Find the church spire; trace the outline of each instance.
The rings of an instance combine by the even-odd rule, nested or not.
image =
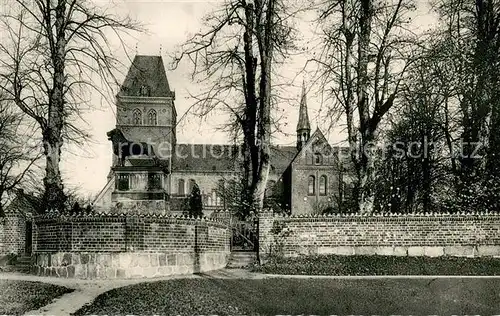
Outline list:
[[[300,104],[299,115],[296,132],[297,132],[297,149],[300,150],[303,146],[309,139],[311,130],[308,115],[306,96],[305,82],[303,80],[302,88],[302,92]]]

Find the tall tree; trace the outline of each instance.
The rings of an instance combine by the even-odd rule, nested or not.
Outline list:
[[[41,152],[33,145],[29,138],[32,136],[30,129],[23,124],[23,115],[16,110],[15,105],[11,102],[0,100],[0,217],[4,215],[4,205],[8,200],[7,195],[14,193],[15,190],[22,187],[29,187],[36,173],[35,171],[36,163],[41,156]]]
[[[321,52],[314,59],[320,66],[320,74],[322,85],[328,87],[327,92],[332,92],[333,103],[328,112],[333,118],[344,117],[347,125],[348,140],[353,164],[356,171],[356,186],[354,193],[358,212],[369,213],[373,211],[374,200],[373,181],[375,177],[375,152],[374,147],[378,139],[379,125],[393,105],[400,90],[400,83],[411,60],[411,48],[414,41],[413,36],[408,30],[409,19],[408,13],[415,8],[413,1],[399,0],[376,1],[372,0],[354,0],[338,1],[328,0],[321,3],[319,22],[323,30]]]
[[[494,0],[458,1],[442,0],[436,1],[435,6],[440,18],[439,30],[442,42],[446,43],[447,49],[441,52],[442,57],[441,62],[453,71],[449,77],[457,79],[452,81],[454,93],[450,96],[448,103],[454,103],[458,107],[460,116],[459,127],[459,134],[461,145],[457,171],[458,179],[458,193],[460,197],[465,197],[464,206],[470,207],[472,202],[483,196],[485,204],[478,204],[477,207],[488,208],[492,202],[497,208],[496,197],[500,192],[500,186],[496,185],[500,177],[498,166],[500,159],[498,152],[500,141],[498,137],[500,130],[500,100],[500,1]]]
[[[436,191],[446,183],[446,178],[450,175],[448,166],[450,153],[441,149],[446,148],[444,122],[446,111],[444,104],[445,98],[440,82],[441,78],[439,70],[432,58],[427,58],[423,52],[422,57],[409,68],[408,76],[402,86],[400,101],[397,107],[397,114],[392,116],[392,123],[389,129],[385,134],[385,139],[390,146],[386,149],[386,156],[380,162],[380,172],[377,183],[378,202],[380,209],[389,209],[394,212],[434,211]]]
[[[272,121],[271,113],[272,97],[273,66],[285,58],[290,50],[293,33],[289,21],[293,14],[288,12],[282,0],[229,0],[217,10],[206,17],[205,21],[206,31],[196,34],[182,46],[180,55],[175,58],[174,67],[185,58],[193,64],[193,76],[209,86],[209,89],[197,98],[199,107],[204,114],[220,108],[229,110],[235,120],[237,129],[241,131],[243,143],[244,188],[250,209],[255,211],[262,208],[270,166],[269,162]]]
[[[128,18],[120,18],[108,13],[104,9],[84,0],[16,0],[10,2],[11,6],[2,10],[3,30],[6,40],[0,43],[0,53],[2,60],[0,67],[0,87],[19,108],[36,122],[41,131],[46,162],[44,182],[44,206],[50,209],[64,209],[66,198],[64,192],[60,169],[61,148],[65,140],[81,142],[87,135],[75,123],[75,118],[80,117],[83,110],[90,107],[90,96],[94,91],[108,98],[107,93],[115,82],[114,71],[118,64],[109,45],[114,38],[120,42],[122,34],[140,28]]]

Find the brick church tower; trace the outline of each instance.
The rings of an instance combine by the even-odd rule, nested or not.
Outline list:
[[[117,154],[113,155],[112,167],[108,179],[114,178],[114,189],[111,195],[111,204],[124,210],[147,211],[153,211],[157,213],[167,213],[170,188],[170,174],[172,150],[176,145],[176,112],[174,103],[175,93],[170,90],[162,58],[161,56],[152,56],[136,55],[116,98],[117,113],[116,118],[116,128],[122,133],[126,140],[135,144],[147,143],[153,151],[147,154],[132,155],[126,158],[122,167]]]
[[[137,55],[132,64],[116,98],[117,108],[117,116],[116,127],[123,131],[124,135],[129,139],[139,142],[146,142],[152,145],[156,154],[161,158],[168,158],[170,154],[166,151],[171,148],[175,148],[176,140],[176,112],[174,103],[175,97],[175,93],[170,90],[162,58],[161,56],[149,56]]]

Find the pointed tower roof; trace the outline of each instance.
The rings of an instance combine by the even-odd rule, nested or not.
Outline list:
[[[305,84],[303,80],[302,89],[302,93],[301,97],[299,113],[299,117],[296,131],[305,130],[310,130],[310,124],[308,114],[306,98],[306,93]]]
[[[165,70],[164,64],[161,56],[136,55],[118,94],[121,96],[141,96],[141,88],[145,86],[148,91],[148,96],[155,97],[169,97],[173,95],[170,89]]]

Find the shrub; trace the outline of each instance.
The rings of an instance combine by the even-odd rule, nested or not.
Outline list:
[[[200,189],[197,183],[194,183],[193,187],[188,199],[189,215],[189,216],[196,217],[202,217],[203,215],[203,204]]]

